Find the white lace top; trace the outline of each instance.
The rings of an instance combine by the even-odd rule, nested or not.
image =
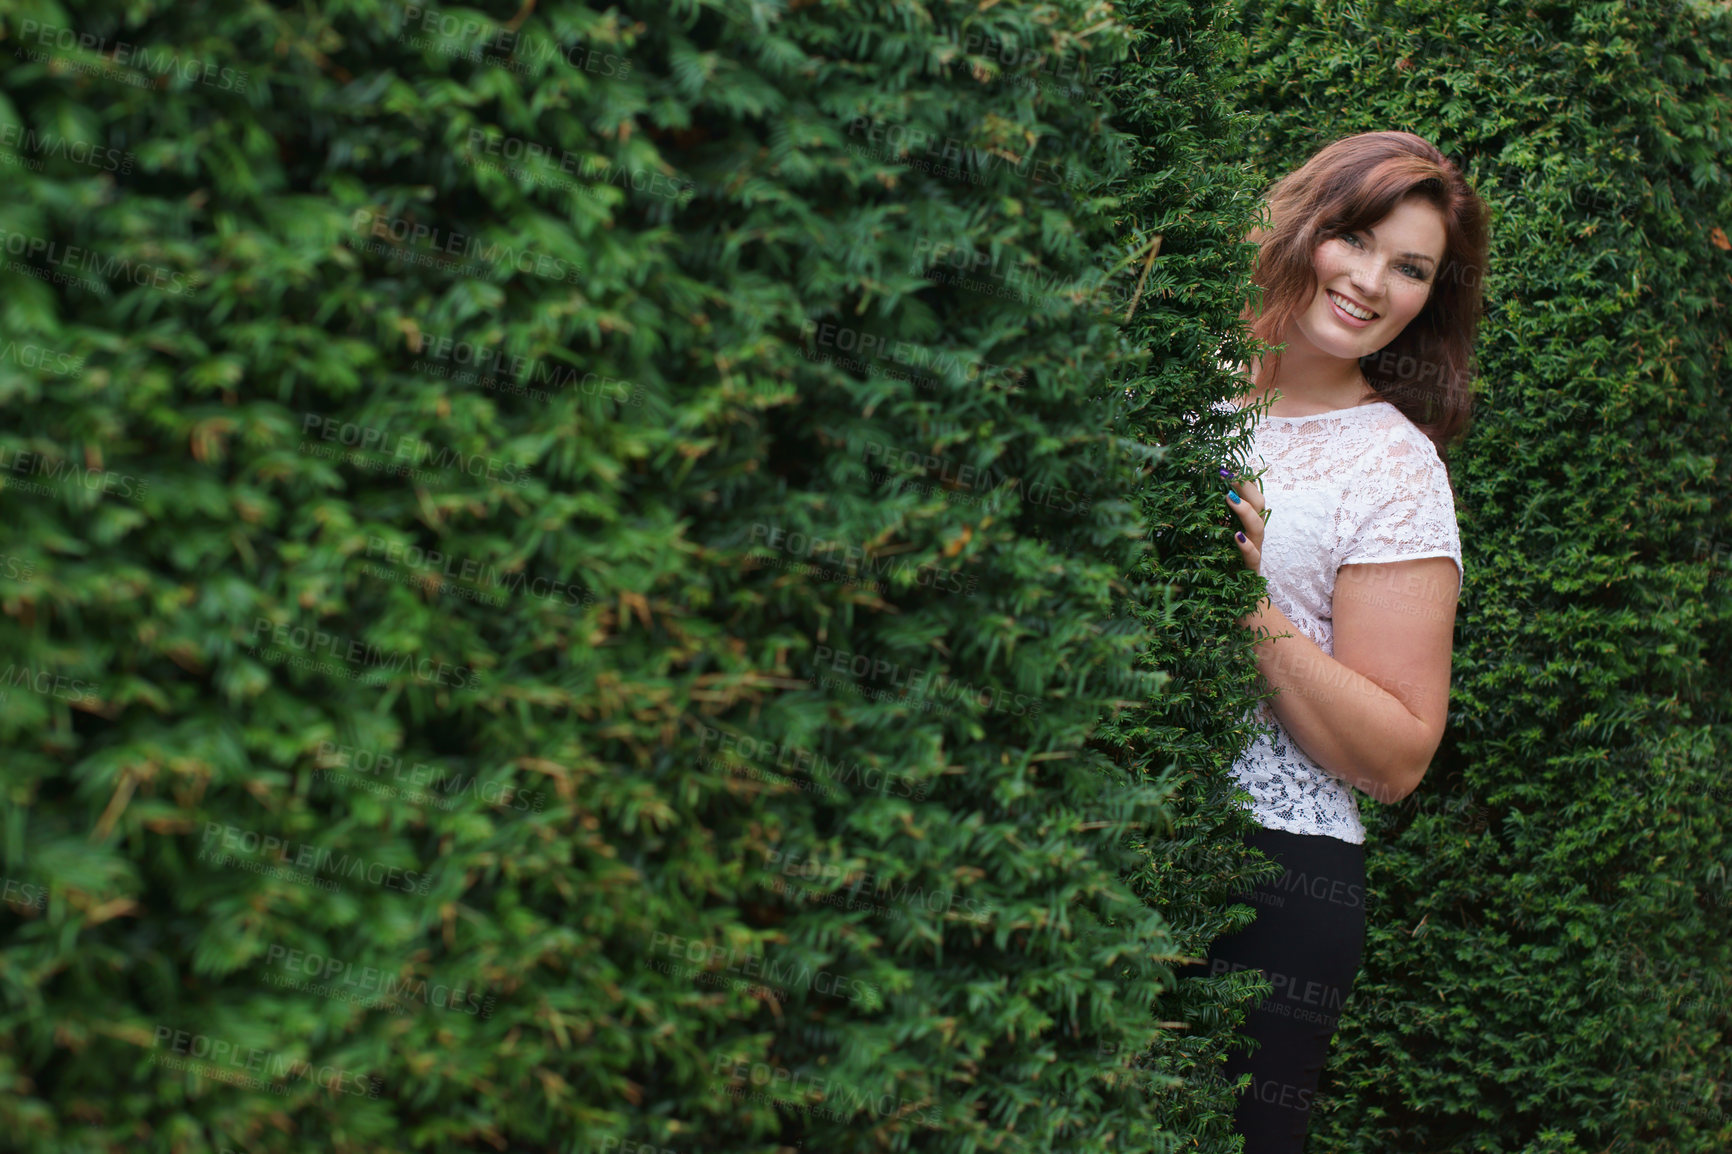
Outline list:
[[[1341,565],[1448,556],[1458,565],[1458,580],[1464,577],[1453,495],[1443,463],[1429,439],[1394,405],[1382,401],[1303,417],[1264,416],[1254,431],[1252,472],[1259,472],[1268,512],[1260,564],[1273,604],[1326,653],[1333,653],[1332,601],[1336,572]],[[1264,700],[1254,710],[1256,723],[1274,728],[1274,736],[1259,735],[1233,765],[1232,776],[1252,796],[1252,818],[1263,827],[1363,844],[1364,832],[1352,787],[1313,762],[1293,741]]]

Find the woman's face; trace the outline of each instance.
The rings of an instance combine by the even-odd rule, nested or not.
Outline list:
[[[1388,215],[1374,224],[1343,236],[1330,236],[1316,246],[1313,256],[1318,285],[1312,304],[1294,319],[1300,335],[1323,354],[1352,360],[1380,351],[1396,338],[1425,305],[1445,251],[1446,231],[1443,213],[1427,200],[1412,198],[1400,202]]]

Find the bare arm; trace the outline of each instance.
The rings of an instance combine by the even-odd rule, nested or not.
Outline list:
[[[1333,603],[1333,657],[1304,635],[1266,598],[1240,623],[1262,634],[1255,647],[1260,673],[1278,693],[1270,705],[1284,729],[1315,763],[1379,801],[1398,802],[1418,787],[1442,738],[1446,721],[1458,580],[1455,563],[1446,556],[1385,563],[1344,565],[1337,572]],[[1261,489],[1248,480],[1231,486],[1244,500],[1230,506],[1240,519],[1239,547],[1247,565],[1260,573],[1264,502]]]
[[[1303,635],[1267,598],[1241,623],[1271,633],[1255,646],[1261,674],[1279,693],[1270,704],[1282,726],[1315,763],[1376,799],[1388,803],[1402,800],[1419,785],[1442,738],[1446,721],[1458,579],[1455,564],[1447,557],[1365,565],[1347,565],[1338,570],[1334,599],[1333,657]]]

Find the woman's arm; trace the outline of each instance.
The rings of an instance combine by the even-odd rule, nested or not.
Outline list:
[[[1277,692],[1270,705],[1283,728],[1316,764],[1381,802],[1394,803],[1418,787],[1441,740],[1446,722],[1455,611],[1459,590],[1456,566],[1448,556],[1382,563],[1342,565],[1337,571],[1333,599],[1333,657],[1303,635],[1266,597],[1240,623],[1262,634],[1254,647],[1261,674]],[[1235,535],[1247,567],[1260,573],[1266,504],[1259,484],[1232,478],[1228,495],[1242,498],[1228,505],[1243,527]]]
[[[1446,723],[1458,578],[1454,561],[1442,557],[1385,563],[1345,565],[1338,570],[1333,598],[1333,657],[1303,635],[1266,597],[1241,624],[1269,632],[1255,647],[1261,673],[1279,693],[1270,704],[1282,726],[1314,762],[1381,802],[1398,802],[1418,787],[1442,738]]]

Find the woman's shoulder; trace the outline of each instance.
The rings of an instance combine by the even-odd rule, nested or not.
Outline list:
[[[1378,401],[1369,406],[1377,411],[1372,417],[1375,427],[1381,431],[1392,452],[1402,455],[1413,454],[1442,468],[1443,462],[1432,439],[1401,409],[1390,401]]]
[[[1430,493],[1446,494],[1453,492],[1447,467],[1431,438],[1397,407],[1389,402],[1377,402],[1366,407],[1377,411],[1367,413],[1361,428],[1364,436],[1344,438],[1342,467],[1345,473],[1355,476],[1358,483],[1389,497],[1417,497]]]

